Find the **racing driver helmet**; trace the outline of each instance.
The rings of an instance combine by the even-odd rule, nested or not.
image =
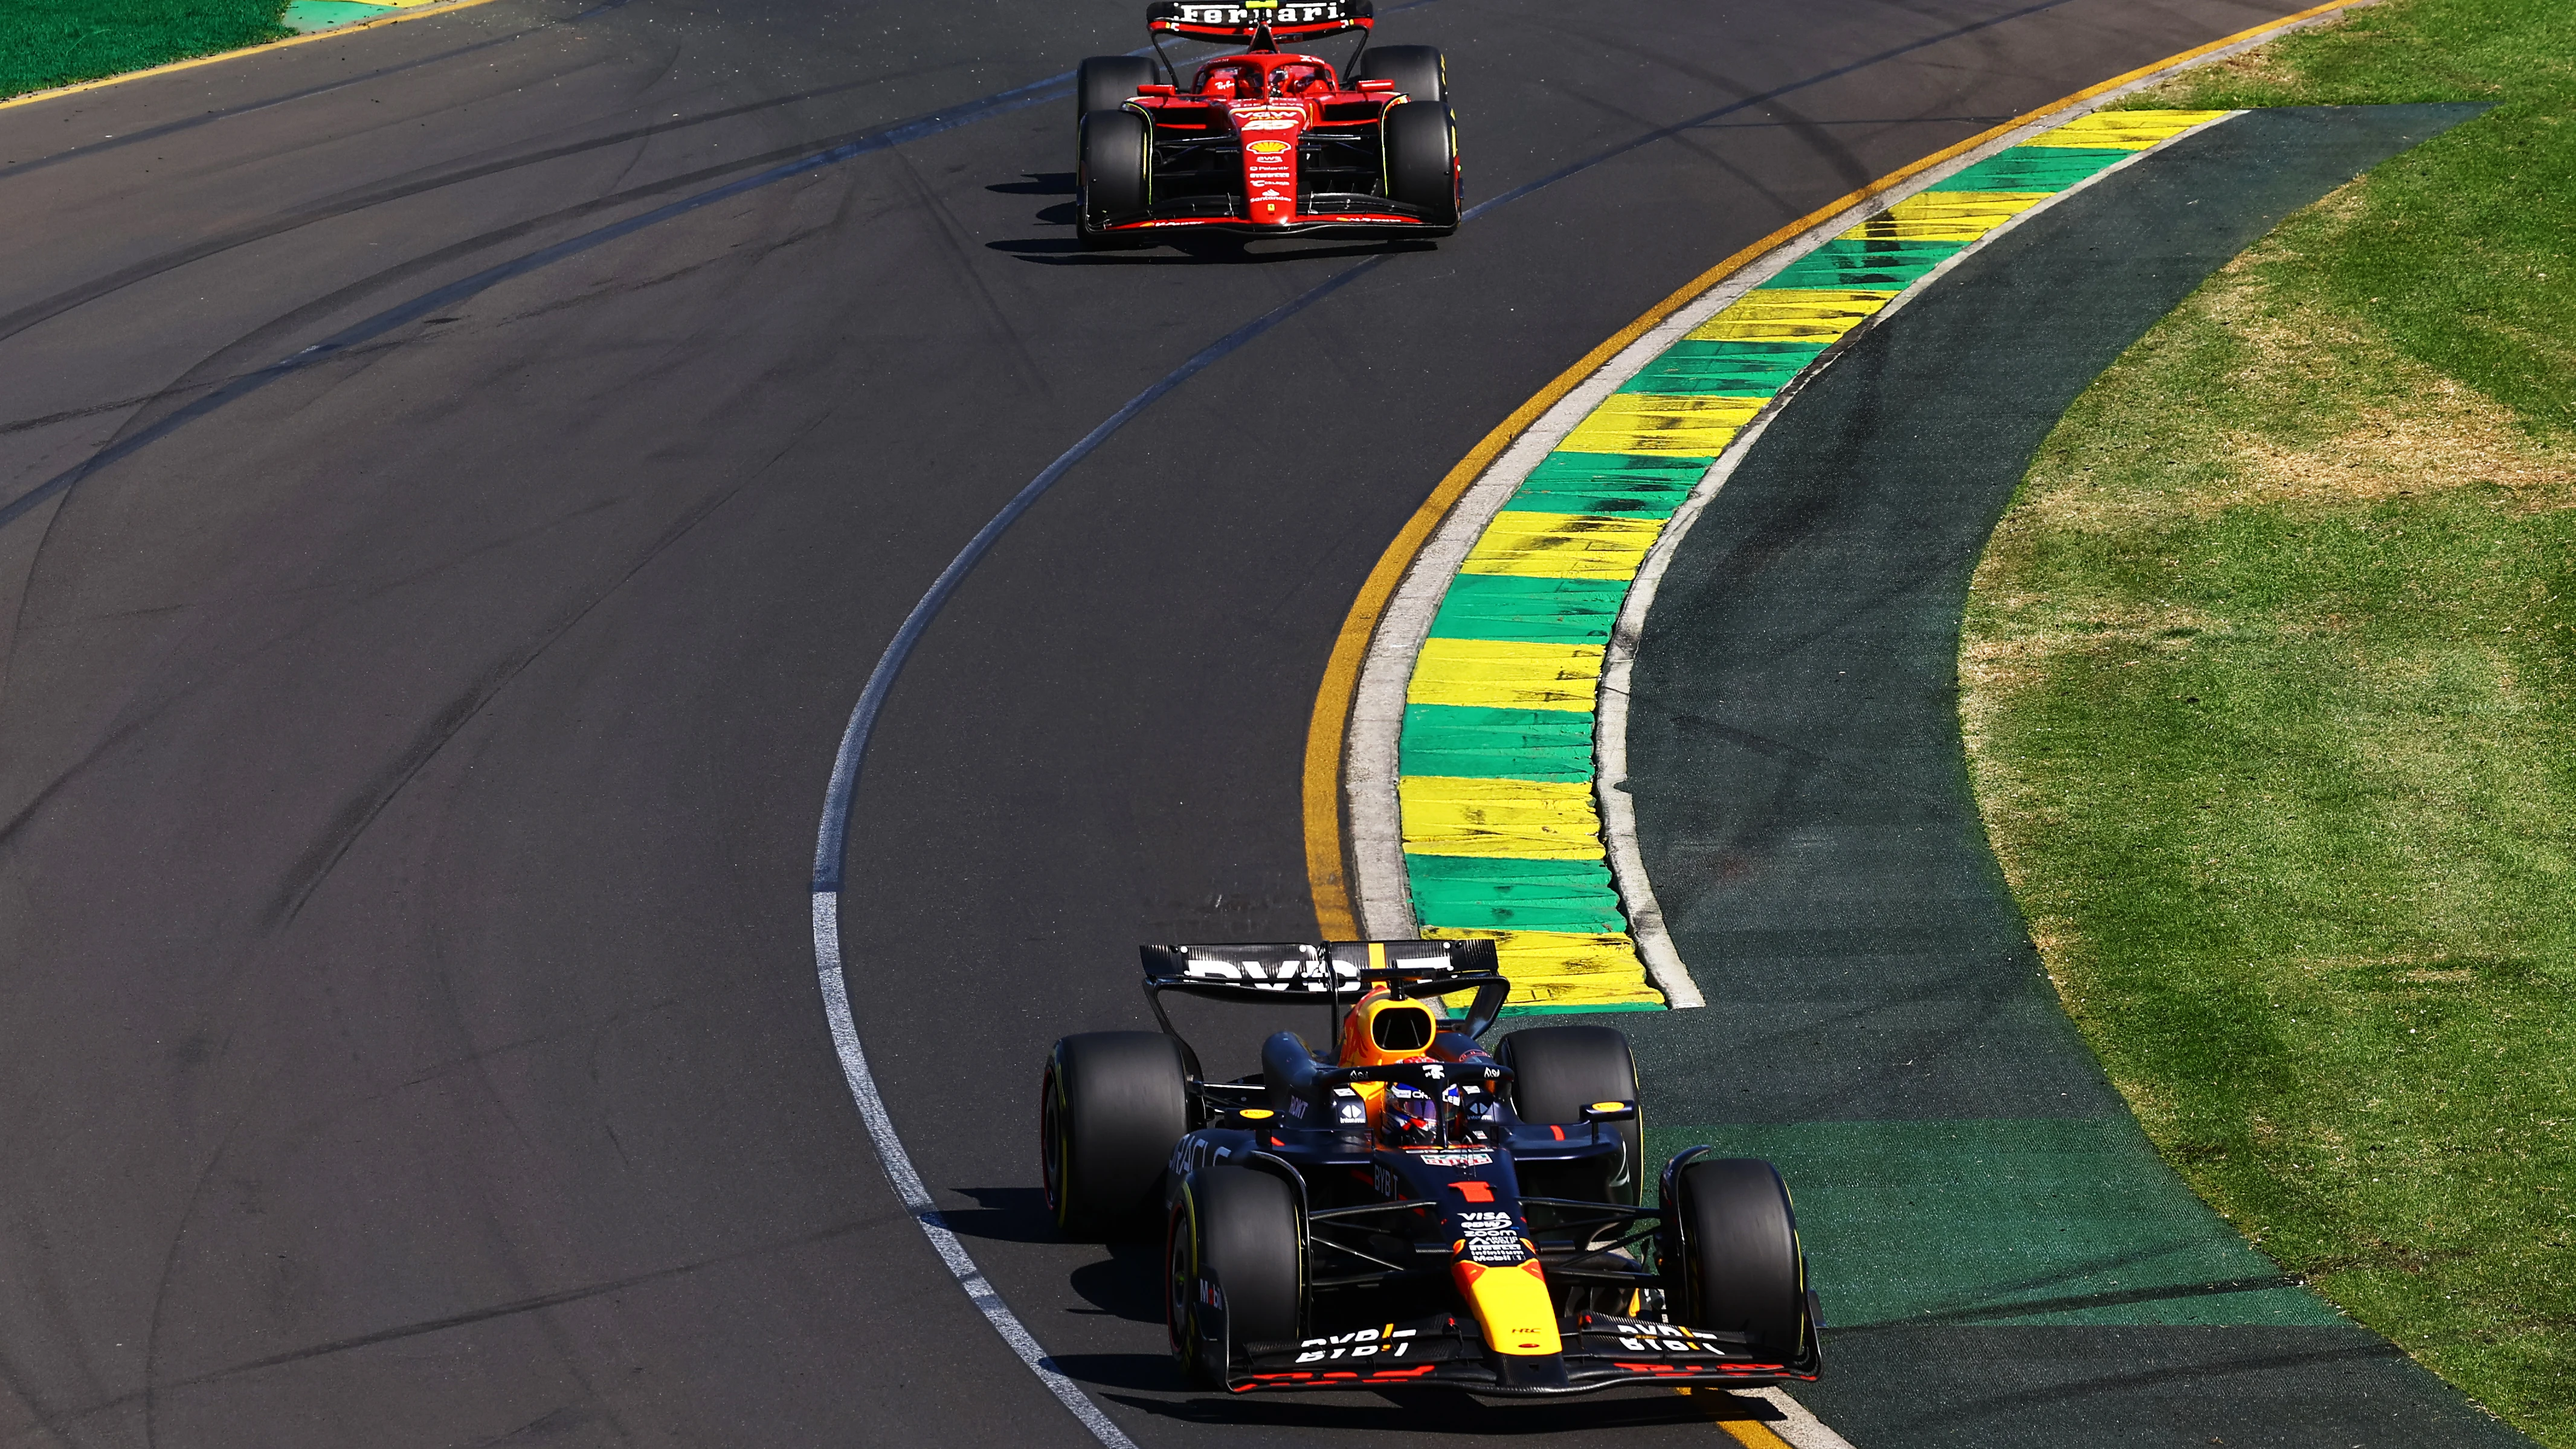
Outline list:
[[[1394,1148],[1443,1146],[1441,1127],[1441,1102],[1428,1093],[1407,1083],[1387,1083],[1381,1106],[1381,1134],[1387,1145]]]
[[[1295,62],[1275,68],[1270,75],[1271,95],[1283,98],[1304,98],[1330,95],[1334,90],[1329,71],[1317,63]]]

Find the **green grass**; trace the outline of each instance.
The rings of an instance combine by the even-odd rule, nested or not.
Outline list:
[[[273,40],[290,34],[279,22],[286,0],[10,0],[0,6],[0,98],[65,85]]]
[[[2576,666],[2576,5],[2518,0],[2397,0],[2174,83],[2145,103],[2199,107],[2485,99],[2497,109],[2393,161],[2286,224],[2163,321],[2073,406],[2043,449],[1977,575],[1962,657],[1964,719],[1986,822],[2065,1000],[2159,1149],[2203,1196],[2286,1267],[2515,1424],[2559,1449],[2576,1449]]]

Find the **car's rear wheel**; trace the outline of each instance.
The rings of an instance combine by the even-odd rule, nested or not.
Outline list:
[[[1543,1125],[1580,1123],[1585,1105],[1608,1101],[1638,1102],[1639,1095],[1633,1056],[1623,1032],[1600,1026],[1563,1026],[1526,1029],[1505,1036],[1494,1051],[1497,1059],[1515,1072],[1510,1088],[1513,1109],[1523,1122]],[[1548,1181],[1545,1165],[1533,1163],[1523,1172],[1541,1171],[1542,1186],[1567,1189],[1559,1192],[1530,1189],[1533,1195],[1595,1199],[1633,1205],[1641,1201],[1642,1157],[1642,1107],[1636,1117],[1612,1125],[1624,1148],[1618,1165],[1579,1180]]]
[[[1094,112],[1081,118],[1076,186],[1077,231],[1084,245],[1097,248],[1129,244],[1126,238],[1100,230],[1106,220],[1143,211],[1151,202],[1151,155],[1150,124],[1142,115],[1124,109]]]
[[[1453,232],[1459,217],[1459,196],[1453,125],[1446,106],[1418,101],[1391,106],[1383,120],[1384,188],[1389,198],[1421,210],[1438,235]]]
[[[1213,1166],[1185,1178],[1170,1216],[1166,1244],[1166,1309],[1171,1346],[1185,1373],[1200,1384],[1222,1388],[1229,1358],[1251,1351],[1293,1347],[1300,1336],[1304,1247],[1293,1194],[1285,1181],[1269,1172],[1234,1166]]]
[[[1106,1032],[1067,1036],[1053,1045],[1043,1077],[1040,1128],[1043,1178],[1047,1201],[1060,1234],[1069,1239],[1096,1240],[1148,1235],[1158,1220],[1167,1167],[1178,1141],[1189,1128],[1186,1071],[1179,1043],[1156,1032]]]
[[[1685,1162],[1673,1176],[1671,1199],[1663,1204],[1668,1226],[1664,1273],[1667,1309],[1675,1320],[1689,1327],[1741,1336],[1748,1349],[1787,1364],[1807,1357],[1813,1331],[1803,1255],[1788,1190],[1773,1164],[1763,1160],[1702,1157]]]
[[[1082,60],[1077,72],[1076,97],[1078,118],[1099,111],[1117,109],[1139,93],[1140,88],[1155,81],[1157,73],[1152,61],[1136,56],[1097,56]]]
[[[1412,100],[1445,107],[1448,101],[1444,58],[1439,48],[1421,45],[1389,45],[1369,48],[1362,53],[1352,73],[1353,82],[1364,79],[1393,81],[1397,90]]]

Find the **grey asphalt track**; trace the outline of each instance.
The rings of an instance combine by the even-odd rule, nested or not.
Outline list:
[[[1068,106],[1048,100],[776,180],[526,269],[512,263],[809,154],[1019,88],[1140,39],[1135,4],[496,4],[0,114],[0,509],[0,736],[0,1445],[1082,1443],[947,1280],[870,1159],[825,1036],[806,934],[806,854],[831,749],[868,664],[941,563],[1051,457],[1194,349],[1375,251],[1338,245],[1084,258],[1064,224]],[[1697,1409],[1668,1395],[1438,1413],[1372,1399],[1220,1404],[1178,1390],[1134,1258],[1043,1241],[1029,1140],[1038,1054],[1062,1031],[1137,1023],[1136,940],[1308,935],[1296,784],[1307,710],[1341,614],[1384,543],[1458,455],[1558,370],[1711,261],[1862,181],[2083,85],[2295,8],[2289,0],[1827,0],[1807,5],[1440,0],[1389,16],[1382,38],[1444,45],[1460,96],[1472,201],[1561,174],[1434,250],[1398,255],[1173,394],[1065,479],[971,577],[897,689],[857,798],[843,917],[861,1021],[899,1125],[961,1230],[1037,1334],[1143,1443],[1528,1430],[1709,1443]]]

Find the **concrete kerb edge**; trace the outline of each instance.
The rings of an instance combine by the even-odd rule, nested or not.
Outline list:
[[[1886,191],[1845,208],[1756,259],[1623,349],[1513,440],[1451,509],[1409,566],[1377,625],[1362,663],[1343,752],[1343,789],[1353,903],[1362,933],[1373,940],[1417,937],[1403,858],[1396,758],[1411,670],[1447,589],[1469,549],[1536,465],[1598,404],[1683,335],[1843,230],[2015,145],[2195,69],[2335,19],[2372,0],[2359,0],[2175,63],[2073,105],[2051,110]],[[1943,275],[1958,261],[2058,201],[2238,112],[2230,112],[2129,157],[1999,226],[1930,273],[1823,354],[1769,402],[1730,443],[1666,526],[1625,598],[1607,653],[1595,713],[1595,790],[1612,875],[1648,977],[1678,1010],[1705,1004],[1669,936],[1638,848],[1633,803],[1625,787],[1628,681],[1644,618],[1676,546],[1779,409],[1855,340]]]

